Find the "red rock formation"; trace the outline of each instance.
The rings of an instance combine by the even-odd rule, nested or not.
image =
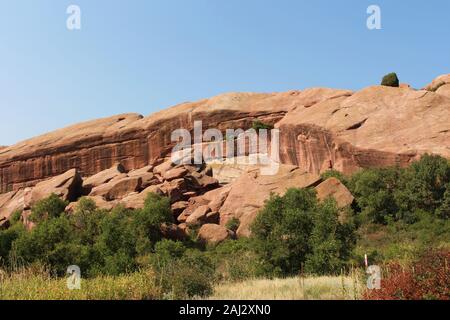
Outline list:
[[[84,177],[91,176],[120,162],[127,171],[144,167],[169,154],[173,146],[171,135],[173,130],[181,128],[192,130],[195,120],[202,120],[204,128],[218,128],[222,130],[229,128],[249,128],[255,119],[275,125],[281,130],[281,159],[284,163],[298,165],[302,170],[317,173],[326,168],[334,168],[348,173],[362,167],[383,166],[396,164],[405,165],[424,152],[437,153],[450,158],[450,99],[448,95],[448,76],[441,76],[426,90],[414,90],[410,88],[394,88],[375,86],[353,93],[349,91],[320,88],[271,94],[231,93],[191,103],[185,103],[144,118],[136,114],[126,114],[79,124],[34,138],[0,150],[0,193],[35,185],[39,181],[62,174],[75,167]],[[168,189],[173,189],[171,185],[166,185]]]

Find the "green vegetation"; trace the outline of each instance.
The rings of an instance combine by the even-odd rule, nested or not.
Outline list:
[[[282,197],[273,195],[256,219],[252,229],[255,243],[255,251],[263,262],[261,267],[263,275],[284,276],[300,273],[304,265],[307,273],[318,274],[339,273],[344,266],[354,243],[353,238],[353,226],[349,223],[340,223],[338,218],[339,214],[335,201],[330,198],[322,203],[318,203],[315,192],[311,189],[291,189]]]
[[[336,279],[353,277],[356,268],[362,268],[365,254],[369,256],[369,263],[383,265],[395,262],[407,267],[433,248],[448,251],[450,247],[450,161],[438,156],[426,155],[406,169],[398,167],[362,170],[349,177],[335,171],[324,173],[323,178],[335,177],[343,182],[356,198],[351,208],[338,209],[335,201],[330,198],[321,202],[317,200],[314,189],[289,189],[284,196],[272,195],[253,223],[251,237],[227,241],[215,246],[205,246],[196,240],[195,229],[185,242],[162,239],[160,224],[173,222],[169,199],[152,194],[148,197],[142,210],[128,210],[120,206],[109,212],[98,209],[93,201],[82,198],[71,215],[64,213],[65,203],[54,195],[37,203],[32,209],[32,218],[36,225],[31,231],[26,231],[20,220],[20,213],[14,213],[10,227],[0,232],[0,298],[42,298],[45,293],[50,299],[94,299],[113,298],[136,299],[185,299],[194,297],[225,296],[218,288],[230,291],[229,283],[247,283],[263,278],[288,278],[300,275],[308,279],[312,276],[331,276],[323,286],[329,288],[336,287]],[[84,282],[82,291],[68,293],[65,287],[65,272],[69,265],[80,265]],[[239,226],[239,219],[231,219],[226,226],[235,231]],[[317,291],[317,296],[328,296],[329,289]],[[304,291],[306,297],[313,296],[314,287]],[[109,291],[106,284],[118,281]],[[47,289],[39,291],[39,286]],[[33,273],[28,270],[41,270]]]
[[[381,84],[382,86],[399,87],[399,80],[396,73],[389,73],[383,77]]]
[[[226,227],[228,229],[235,232],[237,231],[240,225],[240,220],[234,217],[227,222]]]
[[[81,199],[72,216],[64,214],[65,203],[53,195],[37,203],[32,211],[33,221],[37,224],[31,232],[21,232],[19,226],[15,225],[1,234],[2,248],[11,249],[10,255],[2,251],[3,259],[12,254],[28,264],[33,263],[39,263],[50,267],[59,275],[64,275],[68,265],[76,264],[89,276],[102,275],[117,275],[127,272],[135,271],[137,267],[136,258],[141,255],[149,253],[161,238],[160,224],[172,221],[172,217],[169,200],[152,194],[148,198],[142,210],[128,210],[122,207],[117,207],[109,213],[97,209],[92,200]]]
[[[252,124],[252,129],[256,130],[258,133],[260,129],[261,130],[266,129],[264,130],[269,130],[273,129],[273,125],[266,124],[259,120],[254,120]]]

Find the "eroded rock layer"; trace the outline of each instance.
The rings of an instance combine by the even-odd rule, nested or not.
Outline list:
[[[450,82],[450,75],[444,75],[435,80],[423,90],[414,90],[407,86],[396,88],[376,86],[367,88],[355,93],[345,90],[318,88],[280,93],[257,94],[253,93],[230,93],[192,103],[184,103],[146,117],[135,114],[126,114],[82,123],[59,130],[0,149],[0,192],[4,193],[35,185],[39,182],[75,169],[84,177],[92,176],[119,163],[128,171],[154,164],[162,158],[169,155],[172,148],[171,133],[176,129],[184,128],[193,131],[194,121],[202,121],[204,129],[212,128],[225,129],[248,129],[256,118],[280,129],[280,158],[282,163],[296,165],[302,170],[317,174],[324,170],[332,168],[348,173],[363,167],[386,166],[396,164],[405,165],[423,153],[436,153],[450,158],[450,99],[447,88]]]

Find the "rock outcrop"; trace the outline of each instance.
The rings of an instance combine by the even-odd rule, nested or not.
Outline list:
[[[443,75],[422,90],[415,90],[405,84],[400,88],[373,86],[357,92],[322,88],[266,94],[242,93],[230,93],[192,103],[185,103],[146,117],[135,114],[126,114],[79,124],[0,149],[0,226],[5,226],[11,214],[16,210],[29,210],[35,202],[53,193],[70,202],[66,212],[72,212],[81,196],[88,196],[101,208],[108,210],[119,204],[131,209],[141,209],[147,196],[151,192],[170,197],[174,218],[178,225],[166,225],[164,231],[173,238],[183,237],[189,227],[201,226],[201,238],[207,242],[217,243],[235,235],[224,227],[232,217],[240,220],[237,236],[249,236],[249,226],[272,193],[283,195],[288,188],[316,187],[319,199],[333,196],[341,208],[353,203],[353,196],[336,178],[322,181],[319,174],[330,169],[351,173],[361,168],[396,165],[405,166],[425,153],[434,153],[450,158],[450,75]],[[248,153],[224,162],[215,162],[204,165],[177,165],[171,161],[171,151],[175,143],[170,140],[173,130],[183,128],[193,132],[194,121],[203,121],[203,129],[216,128],[223,132],[227,129],[249,129],[256,119],[280,130],[280,167],[277,174],[266,176],[262,175],[259,166],[234,161],[252,156]],[[203,142],[196,144],[204,151],[210,144]],[[189,154],[180,157],[193,157]]]
[[[62,174],[75,167],[85,178],[112,167],[114,163],[122,163],[126,170],[138,169],[153,164],[172,149],[171,134],[173,130],[181,128],[193,130],[194,121],[203,121],[203,128],[234,129],[239,128],[248,129],[256,118],[267,124],[275,124],[281,131],[281,159],[283,163],[294,164],[307,171],[318,173],[325,164],[348,173],[361,167],[382,166],[397,164],[406,165],[418,155],[426,152],[437,153],[450,158],[449,139],[449,74],[440,77],[424,90],[414,90],[410,88],[369,87],[358,92],[320,88],[269,94],[231,93],[190,103],[184,103],[146,117],[136,114],[126,114],[82,123],[59,130],[0,149],[0,192],[6,192],[34,185],[40,181]]]
[[[229,230],[222,226],[215,224],[204,224],[200,229],[198,235],[200,240],[206,243],[215,245],[220,243],[228,239],[234,238],[233,237],[233,233]]]
[[[348,206],[351,206],[354,200],[354,197],[348,189],[338,179],[334,178],[330,178],[320,184],[315,188],[317,193],[317,198],[322,201],[329,197],[335,198],[338,208],[344,208]]]

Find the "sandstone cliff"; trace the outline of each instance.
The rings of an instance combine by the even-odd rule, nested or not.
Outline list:
[[[248,225],[271,192],[283,193],[286,188],[312,186],[321,182],[318,173],[333,168],[349,174],[360,168],[394,165],[406,165],[424,153],[435,153],[450,158],[450,75],[443,75],[421,90],[415,90],[407,86],[397,88],[374,86],[357,92],[323,88],[318,88],[280,93],[257,94],[253,93],[232,93],[190,103],[184,103],[146,117],[136,114],[125,114],[78,124],[21,142],[13,146],[0,148],[0,212],[0,220],[8,217],[13,209],[30,209],[30,194],[35,202],[44,191],[55,190],[70,201],[75,201],[80,195],[88,195],[105,209],[121,202],[132,208],[142,206],[146,192],[157,192],[171,197],[174,211],[183,229],[186,223],[219,223],[223,226],[230,217],[238,217],[242,223],[239,234],[248,235]],[[256,119],[280,129],[280,159],[283,165],[278,175],[270,178],[257,176],[253,167],[230,167],[206,172],[204,168],[189,166],[173,166],[167,159],[172,149],[171,134],[173,130],[181,128],[193,130],[194,121],[203,120],[203,128],[234,129],[248,129]],[[331,194],[343,194],[341,190],[326,190]],[[220,186],[218,182],[230,182],[225,186]],[[72,189],[65,190],[68,180]]]
[[[426,152],[438,153],[449,157],[449,114],[450,98],[448,91],[450,75],[438,77],[424,90],[415,90],[408,88],[370,87],[355,93],[350,91],[319,88],[271,94],[231,93],[191,103],[185,103],[146,117],[135,114],[125,114],[79,124],[59,130],[0,149],[0,191],[4,192],[34,185],[40,181],[63,173],[72,168],[77,168],[83,176],[89,176],[108,168],[120,161],[127,170],[143,167],[168,153],[171,149],[170,134],[175,129],[181,128],[192,129],[194,120],[202,120],[205,128],[249,128],[254,119],[260,119],[264,122],[274,124],[281,129],[281,159],[284,163],[295,164],[310,172],[319,172],[323,165],[349,172],[361,167],[390,165],[395,163],[406,164],[418,154]]]

